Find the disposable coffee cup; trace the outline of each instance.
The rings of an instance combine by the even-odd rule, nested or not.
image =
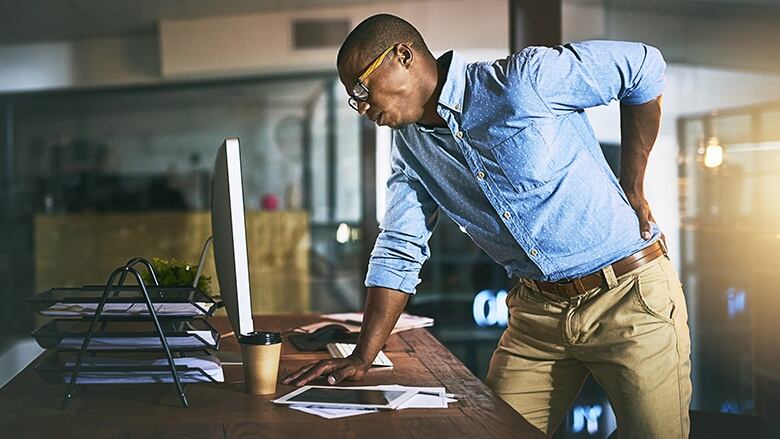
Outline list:
[[[280,361],[282,338],[280,332],[272,332],[258,331],[238,336],[238,339],[241,349],[245,382],[245,389],[247,393],[261,395],[276,393],[277,380]]]

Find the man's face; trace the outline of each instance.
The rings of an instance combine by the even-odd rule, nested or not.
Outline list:
[[[357,100],[358,112],[379,125],[385,125],[395,128],[421,120],[423,113],[423,104],[418,86],[419,80],[415,77],[414,54],[409,46],[405,44],[398,44],[390,51],[382,62],[363,82],[368,91],[368,97],[366,101]],[[340,79],[350,97],[358,78],[366,69],[380,54],[370,54],[360,53],[360,49],[356,49],[346,55],[338,67]]]

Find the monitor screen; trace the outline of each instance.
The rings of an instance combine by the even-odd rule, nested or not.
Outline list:
[[[358,405],[376,405],[383,406],[389,404],[398,398],[405,395],[406,391],[390,390],[376,390],[354,389],[332,388],[324,388],[314,387],[289,398],[288,401],[306,403],[324,403]]]
[[[239,142],[238,138],[227,138],[218,149],[214,169],[212,185],[211,213],[213,244],[216,269],[221,296],[233,329],[236,334],[247,334],[253,331],[246,233]]]

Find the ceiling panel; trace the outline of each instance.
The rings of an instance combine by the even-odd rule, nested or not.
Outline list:
[[[69,40],[111,35],[155,32],[158,20],[229,15],[322,6],[335,6],[355,4],[372,3],[371,0],[169,0],[30,0],[22,1],[0,0],[0,45]],[[407,2],[424,0],[402,0]]]

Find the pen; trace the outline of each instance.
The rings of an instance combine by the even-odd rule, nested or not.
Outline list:
[[[417,394],[436,396],[442,396],[450,398],[454,398],[456,399],[460,398],[460,395],[458,395],[450,393],[444,393],[444,394],[436,392],[428,391],[418,391]]]

